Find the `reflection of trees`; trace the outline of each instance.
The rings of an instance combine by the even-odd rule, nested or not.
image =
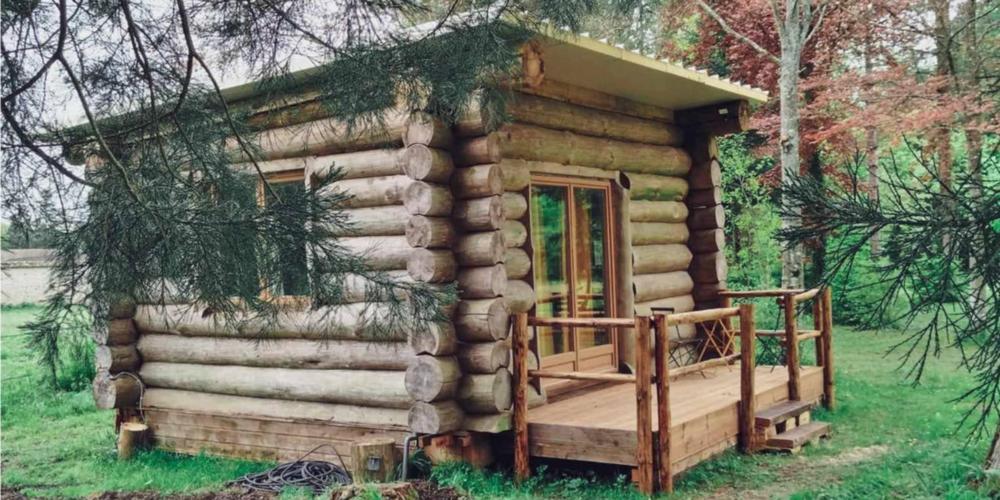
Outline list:
[[[566,207],[566,189],[561,187],[535,187],[536,201],[539,213],[539,221],[543,243],[544,272],[546,280],[551,282],[564,280],[563,260],[565,249]]]

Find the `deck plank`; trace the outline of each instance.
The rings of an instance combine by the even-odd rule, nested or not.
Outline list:
[[[528,415],[531,455],[629,465],[634,465],[636,413],[635,389],[631,384],[616,384],[588,388],[563,395],[559,400],[531,410]],[[738,364],[686,375],[671,381],[672,442],[670,459],[680,471],[732,446],[738,431],[738,403],[740,396],[740,376]],[[756,370],[756,394],[758,409],[763,410],[788,399],[788,373],[785,367],[758,366]],[[803,366],[801,374],[803,400],[818,399],[822,394],[822,372],[820,367]],[[654,430],[659,429],[655,413],[653,419]]]

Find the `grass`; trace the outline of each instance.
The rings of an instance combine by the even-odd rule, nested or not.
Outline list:
[[[89,390],[54,393],[42,385],[42,371],[25,347],[27,339],[19,327],[33,318],[41,309],[33,307],[3,308],[0,320],[0,361],[2,368],[0,415],[3,431],[0,435],[0,447],[3,451],[2,481],[5,489],[15,489],[29,496],[82,497],[96,492],[152,490],[168,493],[191,492],[222,488],[225,481],[267,467],[259,463],[220,459],[206,456],[190,457],[159,451],[142,452],[133,461],[121,462],[115,458],[114,412],[96,409]]]
[[[951,351],[931,363],[923,383],[916,388],[904,380],[893,359],[880,356],[900,337],[898,333],[875,334],[839,328],[835,334],[839,410],[816,417],[834,423],[835,438],[794,456],[768,455],[744,456],[731,452],[698,466],[678,479],[676,498],[988,498],[990,494],[980,468],[989,437],[968,441],[964,432],[955,427],[968,404],[950,401],[972,383],[971,377],[956,368],[957,354]],[[203,456],[189,457],[158,451],[143,452],[133,461],[119,462],[114,455],[113,412],[94,409],[89,391],[53,393],[40,386],[42,372],[25,348],[26,339],[18,327],[38,313],[37,307],[3,308],[0,330],[2,373],[0,408],[3,485],[31,496],[86,496],[97,492],[154,490],[164,493],[188,493],[221,489],[226,481],[269,465]],[[476,498],[641,498],[624,478],[597,471],[567,473],[554,469],[543,470],[523,485],[514,485],[505,472],[477,472],[461,464],[438,466],[432,474],[440,482],[460,488]]]

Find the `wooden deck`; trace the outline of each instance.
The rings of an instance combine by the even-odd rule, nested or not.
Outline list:
[[[530,456],[566,459],[636,466],[636,391],[632,384],[610,384],[567,393],[527,413]],[[672,420],[670,457],[676,474],[736,444],[738,429],[738,407],[740,396],[740,370],[738,363],[727,367],[712,368],[702,373],[693,373],[671,380],[670,393]],[[786,366],[757,366],[755,392],[758,412],[788,399],[788,371]],[[813,402],[823,396],[822,367],[801,366],[801,400]],[[653,428],[656,433],[659,427],[653,412]],[[656,390],[652,390],[654,408]]]

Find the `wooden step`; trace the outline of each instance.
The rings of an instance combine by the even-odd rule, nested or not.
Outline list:
[[[830,436],[830,424],[826,422],[813,421],[777,435],[767,440],[766,447],[774,450],[793,451],[804,445],[822,437]]]
[[[798,416],[812,409],[816,405],[812,402],[800,401],[786,401],[779,404],[757,412],[755,415],[756,425],[759,428],[767,428]]]

